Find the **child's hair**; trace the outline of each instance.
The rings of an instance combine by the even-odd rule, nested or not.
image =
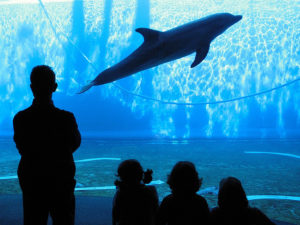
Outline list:
[[[228,177],[226,178],[225,178],[220,181],[218,197],[218,204],[220,208],[229,209],[244,209],[248,207],[248,202],[245,191],[244,190],[241,183],[237,178],[233,177]]]
[[[133,185],[140,184],[142,180],[143,184],[147,184],[151,182],[152,180],[152,175],[153,171],[149,169],[148,169],[144,172],[142,167],[138,161],[134,159],[131,159],[121,162],[118,168],[118,172],[116,176],[120,178],[115,180],[115,184],[118,188],[124,184],[129,185]]]
[[[194,165],[194,164],[188,161],[180,161],[175,164],[175,165],[172,170],[170,175],[168,176],[168,180],[167,182],[169,185],[171,189],[173,194],[186,194],[195,193],[199,190],[202,183],[202,178],[199,179],[198,174]]]

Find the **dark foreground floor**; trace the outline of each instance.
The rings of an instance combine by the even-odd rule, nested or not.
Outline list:
[[[112,198],[106,197],[86,197],[76,196],[76,225],[111,225],[111,216]],[[0,195],[0,225],[21,225],[23,216],[22,205],[22,195]],[[53,223],[48,222],[49,225]]]
[[[111,225],[111,216],[112,198],[106,197],[94,197],[76,196],[76,225]],[[23,213],[22,212],[22,195],[0,195],[0,225],[21,225]],[[283,222],[273,221],[278,225],[291,225],[291,224]],[[51,224],[50,222],[47,224]]]

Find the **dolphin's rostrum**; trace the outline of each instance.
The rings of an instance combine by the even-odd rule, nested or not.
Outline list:
[[[83,93],[93,86],[109,83],[114,81],[136,73],[156,66],[188,55],[196,52],[196,56],[194,61],[191,65],[192,68],[196,66],[204,60],[209,50],[210,43],[219,35],[242,18],[240,15],[235,16],[228,13],[218,13],[183,25],[164,32],[154,30],[145,28],[139,28],[135,30],[144,36],[144,41],[142,45],[126,58],[118,63],[102,72],[92,81],[87,85],[83,87],[79,93]]]

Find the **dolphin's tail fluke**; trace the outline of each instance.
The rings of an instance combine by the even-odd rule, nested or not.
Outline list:
[[[90,83],[82,87],[81,90],[76,94],[81,94],[85,92],[91,88],[91,87],[95,85],[95,84],[92,80]]]

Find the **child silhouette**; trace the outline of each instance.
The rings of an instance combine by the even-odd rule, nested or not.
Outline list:
[[[138,161],[133,159],[123,161],[118,168],[118,172],[117,176],[119,177],[115,182],[117,189],[113,201],[113,208],[112,215],[113,225],[155,225],[155,216],[157,211],[158,205],[158,197],[157,192],[155,187],[150,185],[144,185],[151,182],[152,178],[152,170],[149,169],[144,172],[142,167]]]
[[[193,163],[186,161],[179,161],[173,168],[170,175],[168,177],[168,183],[173,193],[164,198],[159,208],[158,212],[157,221],[156,225],[194,225],[207,224],[209,219],[209,210],[208,205],[205,199],[201,196],[197,194],[202,182],[202,178],[199,180],[198,174]]]

